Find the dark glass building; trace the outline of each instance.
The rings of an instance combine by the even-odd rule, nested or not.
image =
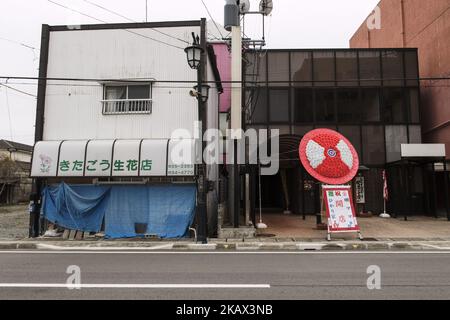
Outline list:
[[[432,177],[434,170],[433,158],[426,162],[406,162],[401,157],[401,144],[421,144],[421,139],[418,58],[416,49],[322,49],[316,50],[271,50],[246,53],[244,70],[245,92],[244,99],[246,128],[280,129],[280,150],[281,168],[279,176],[262,177],[262,207],[268,210],[283,211],[287,207],[296,214],[314,214],[320,211],[319,185],[303,168],[298,158],[298,145],[304,134],[315,128],[328,128],[339,131],[350,140],[358,151],[361,165],[359,175],[365,178],[365,203],[360,205],[358,210],[378,214],[383,211],[383,188],[382,171],[387,169],[390,195],[388,211],[397,214],[437,214],[433,208],[433,190]],[[258,206],[257,176],[253,167],[253,180],[250,195],[253,210]],[[275,188],[281,192],[274,192]]]

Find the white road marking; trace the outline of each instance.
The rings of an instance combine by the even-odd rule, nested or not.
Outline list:
[[[450,254],[450,250],[446,251],[438,251],[440,250],[432,251],[252,251],[194,251],[106,251],[49,251],[9,250],[5,251],[0,251],[0,254],[64,254],[68,255],[73,254],[129,254],[141,255],[143,254],[154,255],[231,255],[316,255],[320,254],[325,255],[338,255],[345,254],[349,255],[356,254],[364,254],[381,255],[392,254],[390,255],[399,254]]]
[[[73,285],[54,283],[0,283],[0,288],[59,288],[70,289],[74,288],[87,289],[269,289],[271,288],[270,284],[81,284]]]

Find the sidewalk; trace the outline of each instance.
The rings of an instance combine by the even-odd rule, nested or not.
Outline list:
[[[385,240],[379,241],[316,241],[318,242],[308,241],[272,239],[274,241],[258,241],[258,239],[240,240],[223,240],[213,239],[209,240],[208,244],[198,244],[191,240],[167,241],[148,241],[142,240],[126,241],[122,240],[118,241],[109,240],[87,241],[67,241],[39,239],[35,240],[30,239],[19,241],[0,241],[0,250],[34,250],[57,251],[220,251],[239,252],[262,251],[446,251],[450,252],[450,241],[438,240],[420,241],[416,240],[406,241],[389,241]]]

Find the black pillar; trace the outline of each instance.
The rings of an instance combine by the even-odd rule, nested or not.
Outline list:
[[[447,163],[445,158],[444,160],[444,187],[445,201],[447,217],[448,221],[450,221],[450,211],[449,188],[449,174],[447,171]]]
[[[39,72],[39,76],[37,96],[36,118],[35,125],[35,143],[43,140],[44,128],[45,99],[46,93],[47,79],[48,57],[49,51],[50,29],[49,25],[42,25],[41,42]],[[34,238],[39,236],[41,196],[43,180],[41,179],[34,179],[32,185],[32,193],[30,196],[30,202],[32,202],[32,209],[30,213],[29,232],[29,237]]]
[[[202,147],[202,163],[199,167],[197,186],[198,190],[198,217],[199,221],[198,234],[198,241],[204,244],[208,243],[207,242],[208,231],[207,224],[207,200],[208,184],[207,169],[203,153],[206,147],[206,142],[203,138],[207,128],[207,115],[206,104],[203,100],[202,94],[202,86],[206,71],[206,62],[207,64],[206,55],[207,50],[206,37],[206,19],[201,19],[201,31],[200,44],[203,50],[200,65],[198,69],[198,78],[197,76],[199,94],[197,98],[198,99],[199,119],[202,123],[202,135],[201,139]]]

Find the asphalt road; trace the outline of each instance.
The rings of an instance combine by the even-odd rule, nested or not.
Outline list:
[[[235,253],[207,252],[200,253],[153,252],[0,252],[0,300],[9,299],[192,299],[200,300],[207,299],[235,300],[300,299],[450,299],[450,252],[416,252],[408,253],[384,252],[345,253],[335,252],[287,253],[276,252],[268,253],[253,253],[249,252]],[[68,278],[67,268],[72,265],[79,266],[81,273],[81,284],[83,288],[79,290],[70,290],[64,286]],[[379,266],[381,271],[381,290],[371,290],[367,289],[367,268],[372,265]]]

